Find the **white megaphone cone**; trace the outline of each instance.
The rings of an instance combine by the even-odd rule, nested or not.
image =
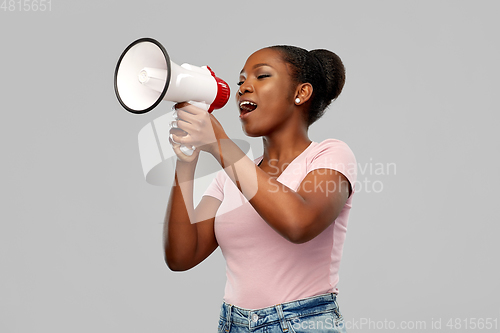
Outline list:
[[[163,100],[175,102],[199,102],[205,104],[209,112],[222,107],[229,101],[230,89],[226,82],[215,76],[214,72],[207,66],[199,67],[188,64],[178,65],[171,61],[164,47],[156,40],[149,38],[142,38],[129,45],[122,54],[117,64],[115,72],[115,91],[119,101],[124,108],[132,113],[141,114],[152,110]]]
[[[163,100],[175,102],[187,102],[210,112],[224,106],[229,99],[230,91],[228,84],[216,76],[214,72],[207,66],[199,67],[188,64],[178,65],[170,60],[169,56],[164,47],[156,40],[149,38],[141,38],[130,44],[121,55],[116,66],[114,78],[114,86],[116,95],[120,103],[127,111],[137,114],[141,114],[151,111]],[[139,134],[139,148],[144,174],[148,182],[156,185],[163,184],[163,180],[158,179],[159,175],[165,174],[161,164],[175,155],[168,141],[168,133],[170,129],[171,114],[160,117],[143,128]],[[191,155],[193,151],[185,146],[180,149],[187,155]]]

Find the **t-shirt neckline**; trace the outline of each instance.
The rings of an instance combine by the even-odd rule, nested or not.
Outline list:
[[[292,160],[276,179],[278,180],[294,162],[298,160],[304,155],[305,155],[307,151],[311,149],[316,143],[315,141],[311,141],[311,143],[297,156]],[[257,166],[260,166],[260,164],[263,160],[263,156],[264,155],[260,156],[258,161]]]

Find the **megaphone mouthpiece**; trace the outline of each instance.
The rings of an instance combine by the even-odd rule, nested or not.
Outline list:
[[[215,75],[215,74],[211,69],[211,68],[207,66],[207,68],[215,79],[217,84],[217,94],[208,111],[208,112],[212,112],[215,109],[219,109],[223,107],[228,101],[230,96],[230,89],[227,83]]]

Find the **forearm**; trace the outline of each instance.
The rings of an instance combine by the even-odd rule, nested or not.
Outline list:
[[[172,187],[168,203],[164,226],[164,241],[165,259],[167,264],[171,269],[176,270],[181,266],[185,264],[195,256],[197,244],[197,230],[195,222],[193,199],[193,186],[195,166],[196,163],[185,163],[177,160],[175,176],[175,181]]]
[[[315,219],[314,213],[310,210],[307,202],[297,193],[281,183],[261,169],[250,159],[245,154],[234,142],[228,139],[220,139],[218,149],[215,149],[211,152],[223,167],[228,175],[259,214],[271,227],[288,240],[293,241],[297,239],[299,234],[303,232]]]

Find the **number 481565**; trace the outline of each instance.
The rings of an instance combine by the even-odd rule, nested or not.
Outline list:
[[[47,11],[51,11],[51,0],[3,0],[0,6],[0,10],[14,12],[12,11],[29,12],[35,12],[40,11],[42,12]]]

